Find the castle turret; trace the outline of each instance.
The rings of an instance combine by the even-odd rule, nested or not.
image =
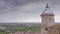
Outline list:
[[[49,30],[50,28],[49,27],[55,24],[54,15],[54,14],[50,9],[48,5],[47,3],[45,9],[41,15],[42,21],[41,30],[41,34],[49,34]]]

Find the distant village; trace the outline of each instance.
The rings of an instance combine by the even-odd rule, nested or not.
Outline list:
[[[14,24],[10,23],[11,24],[5,23],[1,23],[0,26],[0,34],[1,34],[5,33],[3,34],[7,33],[5,34],[40,34],[40,25],[42,24],[38,23],[12,23]],[[2,32],[2,33],[1,33],[1,32]]]
[[[21,31],[9,32],[9,34],[40,34],[40,31],[32,31],[28,30],[30,31]]]

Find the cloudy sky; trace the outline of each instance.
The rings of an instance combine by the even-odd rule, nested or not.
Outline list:
[[[40,14],[44,11],[45,7],[45,3],[46,5],[48,3],[50,7],[51,11],[53,11],[55,14],[55,20],[56,22],[60,22],[60,0],[0,0],[0,22],[41,22],[41,19]]]

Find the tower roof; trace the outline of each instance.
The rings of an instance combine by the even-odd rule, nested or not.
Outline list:
[[[45,9],[41,15],[54,15],[54,14],[50,9],[48,5],[47,3]]]

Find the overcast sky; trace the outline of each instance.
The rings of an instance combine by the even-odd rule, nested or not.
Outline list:
[[[0,0],[0,22],[41,22],[41,18],[40,14],[44,11],[46,5],[44,5],[48,3],[50,7],[50,10],[54,12],[55,16],[55,20],[56,22],[60,22],[60,0]]]

